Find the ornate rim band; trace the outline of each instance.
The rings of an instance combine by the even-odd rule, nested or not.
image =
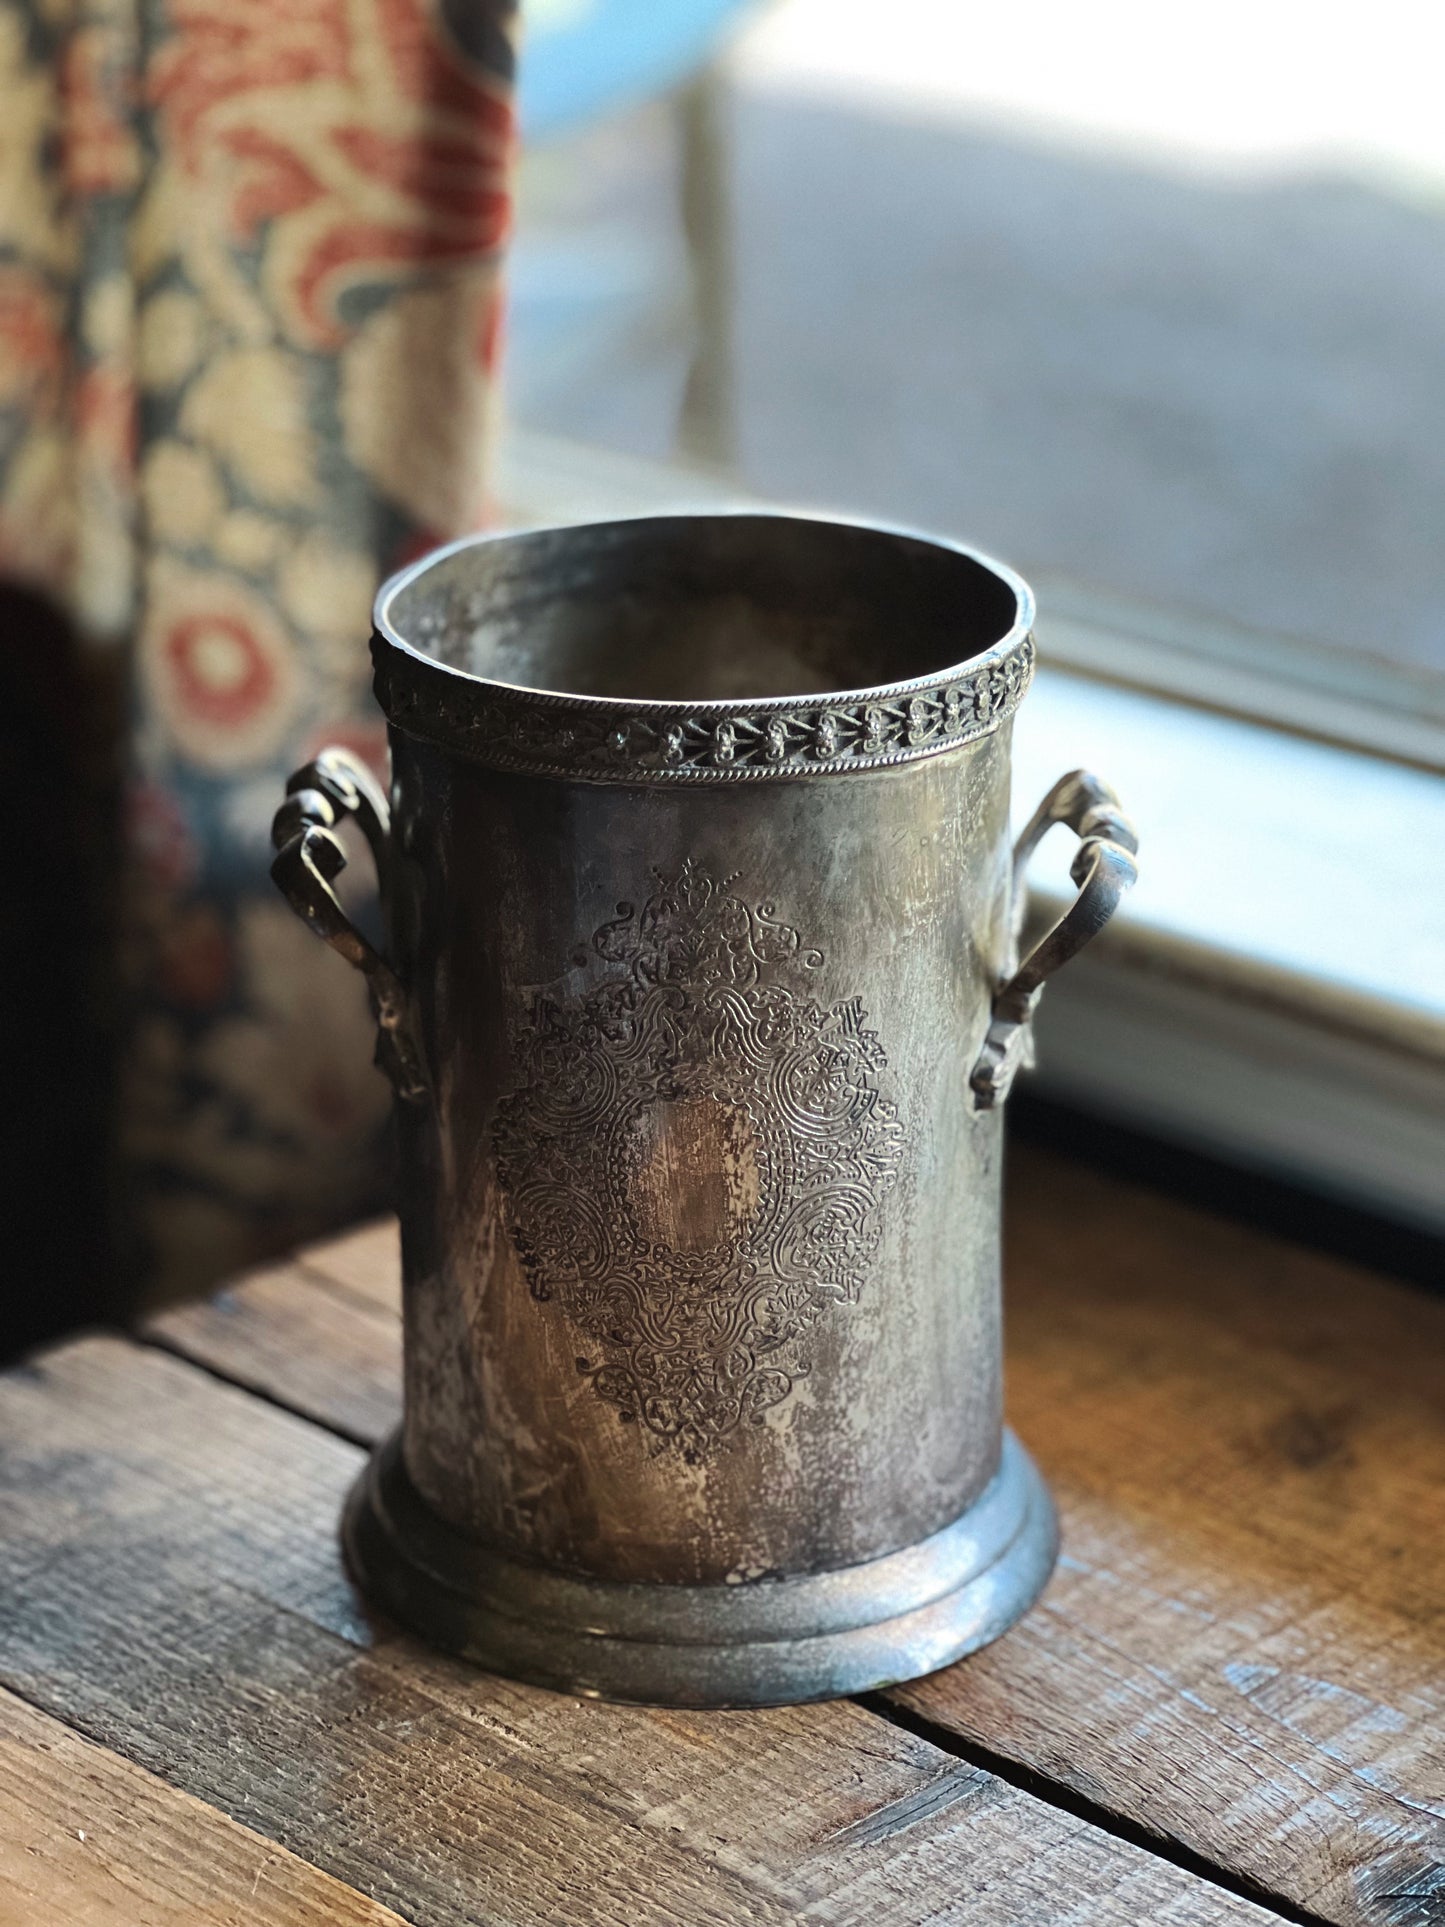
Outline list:
[[[977,742],[1010,718],[1029,688],[1035,663],[1032,593],[1014,571],[968,547],[906,529],[769,511],[613,521],[573,530],[536,529],[461,538],[412,563],[382,586],[375,601],[372,646],[377,700],[396,727],[494,768],[580,781],[643,784],[775,780],[889,767]],[[786,524],[833,537],[888,538],[956,557],[1009,591],[1014,603],[1013,625],[995,643],[935,672],[875,686],[755,699],[643,700],[535,688],[452,667],[429,653],[438,642],[487,622],[492,599],[464,580],[438,582],[429,605],[415,612],[404,634],[392,615],[398,598],[438,567],[473,550],[564,535],[608,538],[687,522]]]
[[[570,696],[494,683],[429,661],[377,631],[372,641],[377,699],[394,725],[493,767],[554,777],[607,782],[710,782],[788,778],[892,766],[965,745],[990,733],[1013,714],[1029,687],[1036,657],[1032,634],[1020,635],[945,676],[832,697],[785,697],[736,705],[720,702],[629,703],[619,698]]]

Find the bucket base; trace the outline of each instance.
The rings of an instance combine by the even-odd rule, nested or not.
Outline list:
[[[406,1472],[396,1436],[379,1448],[349,1496],[342,1539],[353,1576],[374,1604],[424,1639],[493,1671],[577,1695],[677,1707],[736,1707],[791,1703],[856,1693],[930,1673],[993,1640],[1029,1608],[1049,1576],[1057,1551],[1057,1521],[1046,1486],[1023,1448],[1006,1432],[999,1470],[980,1498],[953,1523],[918,1544],[866,1563],[823,1573],[704,1586],[607,1583],[568,1576],[499,1555],[445,1523],[420,1497]]]

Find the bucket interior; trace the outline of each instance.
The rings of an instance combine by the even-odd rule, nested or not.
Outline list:
[[[545,691],[642,701],[729,701],[853,691],[944,674],[1006,638],[1020,616],[1019,598],[1011,582],[967,554],[896,532],[773,514],[652,518],[530,533],[473,544],[441,557],[400,583],[385,602],[384,618],[397,637],[420,654],[489,681]]]

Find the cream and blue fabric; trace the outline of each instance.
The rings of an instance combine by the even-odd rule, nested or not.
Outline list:
[[[366,1008],[274,893],[267,877],[267,827],[285,775],[324,742],[346,742],[380,768],[385,744],[369,691],[368,608],[377,579],[414,553],[483,522],[513,148],[512,0],[12,0],[0,13],[0,74],[8,120],[0,146],[0,572],[43,591],[128,683],[131,727],[123,887],[125,1017],[114,1193],[132,1222],[154,1290],[203,1283],[375,1203],[388,1087],[370,1070]]]

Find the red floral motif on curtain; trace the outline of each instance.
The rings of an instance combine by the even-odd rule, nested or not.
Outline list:
[[[149,90],[182,162],[195,176],[218,170],[228,229],[233,239],[247,243],[269,224],[268,246],[284,264],[289,324],[299,340],[335,347],[345,335],[335,305],[348,284],[388,269],[467,262],[494,252],[504,241],[510,210],[508,179],[513,133],[509,92],[501,82],[477,75],[437,37],[434,24],[416,0],[323,0],[299,9],[288,0],[178,0],[171,11],[178,33],[153,64]]]

